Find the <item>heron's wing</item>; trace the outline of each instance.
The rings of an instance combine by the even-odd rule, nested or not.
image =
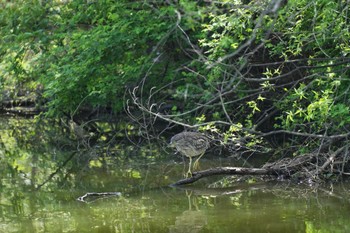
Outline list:
[[[199,139],[193,141],[195,142],[193,143],[196,148],[199,149],[207,149],[208,147],[208,141],[206,139],[202,138],[197,138]]]

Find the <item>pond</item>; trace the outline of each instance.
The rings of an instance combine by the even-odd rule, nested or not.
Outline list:
[[[154,150],[154,153],[166,153],[160,158],[146,158],[141,150],[129,160],[118,157],[102,157],[95,148],[82,149],[69,145],[69,140],[58,140],[51,128],[61,129],[56,126],[35,125],[32,120],[5,118],[1,123],[0,219],[0,232],[147,232],[151,233],[164,232],[297,232],[350,232],[350,183],[346,181],[335,184],[326,184],[317,187],[292,184],[285,182],[263,182],[253,178],[235,182],[228,182],[231,178],[224,179],[220,176],[201,180],[194,184],[180,187],[168,187],[183,177],[184,165],[181,159],[162,150]],[[199,162],[202,168],[231,164],[237,161],[208,155]],[[86,199],[84,203],[76,199],[88,192],[121,192],[120,196],[104,196]]]

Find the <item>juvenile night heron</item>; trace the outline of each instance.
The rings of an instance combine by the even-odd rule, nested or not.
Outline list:
[[[192,157],[196,157],[199,156],[194,163],[193,168],[195,168],[198,166],[198,162],[200,158],[204,155],[209,146],[209,139],[203,134],[195,132],[183,132],[178,134],[177,134],[171,138],[170,145],[171,146],[176,148],[180,153],[189,158],[190,162],[189,163],[189,169],[187,173],[188,176],[188,174],[192,175],[191,171]]]

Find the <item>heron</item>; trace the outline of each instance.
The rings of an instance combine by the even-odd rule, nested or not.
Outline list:
[[[189,158],[189,167],[186,178],[188,175],[192,176],[191,168],[192,162],[192,158],[195,157],[199,156],[196,160],[193,165],[193,168],[197,168],[199,159],[204,155],[206,151],[209,147],[209,141],[208,137],[201,133],[195,132],[183,132],[173,136],[170,141],[170,146],[173,147],[183,155]]]

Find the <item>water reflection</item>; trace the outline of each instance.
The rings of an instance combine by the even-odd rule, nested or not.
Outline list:
[[[172,233],[178,233],[189,232],[193,233],[200,232],[203,227],[207,224],[207,217],[205,213],[199,209],[197,201],[197,196],[192,196],[192,191],[190,191],[186,190],[186,195],[188,199],[188,210],[186,210],[180,215],[176,217],[175,224],[170,226],[169,228],[169,232]]]
[[[124,160],[117,156],[106,156],[97,148],[73,150],[66,140],[51,136],[59,134],[60,127],[41,125],[39,131],[30,120],[18,122],[12,120],[2,125],[0,145],[0,232],[148,232],[152,233],[169,232],[280,232],[288,233],[301,232],[350,232],[350,224],[348,220],[350,215],[350,185],[347,181],[336,185],[325,184],[320,187],[301,186],[282,182],[262,182],[252,179],[244,181],[227,182],[221,176],[202,180],[193,185],[175,188],[167,186],[182,178],[183,165],[180,158],[175,163],[170,155],[168,160],[147,159],[140,154],[138,159]],[[77,201],[76,198],[88,192],[121,192],[120,196],[111,196],[84,203]],[[217,165],[218,161],[212,160],[208,157],[200,161],[203,168]],[[119,154],[128,153],[117,148]]]

